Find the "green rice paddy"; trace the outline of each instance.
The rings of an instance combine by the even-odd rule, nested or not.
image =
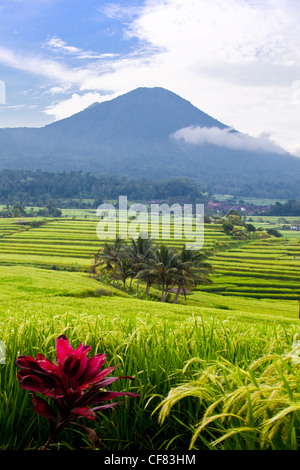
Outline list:
[[[46,220],[46,224],[36,228],[16,225],[14,219],[0,219],[0,339],[6,346],[6,361],[0,367],[0,449],[39,449],[48,438],[48,421],[36,415],[28,392],[20,387],[16,377],[16,357],[21,354],[34,355],[41,353],[53,360],[55,352],[55,338],[64,332],[75,347],[83,342],[92,346],[91,354],[107,352],[107,365],[120,365],[116,375],[133,375],[136,381],[117,381],[111,389],[139,392],[141,398],[128,398],[117,408],[100,413],[94,425],[104,450],[131,450],[274,449],[299,449],[299,411],[300,369],[291,352],[300,333],[299,314],[300,280],[300,241],[296,237],[252,239],[240,242],[225,234],[218,224],[206,224],[204,249],[212,253],[209,259],[215,270],[212,286],[200,286],[178,304],[139,299],[111,285],[102,283],[88,277],[93,253],[97,251],[102,243],[96,236],[96,218]],[[85,433],[68,429],[62,433],[58,442],[52,444],[51,449],[77,449],[90,447]],[[182,241],[174,240],[173,245],[181,247]],[[156,291],[154,287],[151,292],[154,298]]]

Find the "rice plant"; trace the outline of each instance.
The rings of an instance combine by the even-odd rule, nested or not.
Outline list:
[[[190,427],[191,440],[188,449],[199,449],[205,445],[208,449],[231,450],[287,450],[296,450],[300,448],[300,389],[299,346],[297,345],[289,353],[281,355],[275,354],[268,354],[254,361],[248,366],[241,367],[223,358],[213,362],[197,359],[198,371],[194,375],[193,380],[188,380],[171,390],[167,396],[154,411],[159,411],[159,421],[162,425],[176,406],[185,400],[194,400],[198,401],[199,416],[194,416],[194,422]],[[186,365],[183,372],[187,371],[190,366],[195,363],[195,359],[191,359]]]

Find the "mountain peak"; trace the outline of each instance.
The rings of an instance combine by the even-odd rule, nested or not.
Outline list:
[[[79,113],[41,128],[29,129],[0,129],[0,168],[41,169],[53,171],[70,170],[80,170],[109,175],[166,179],[175,176],[185,176],[194,178],[204,185],[213,185],[217,191],[219,179],[228,181],[228,192],[235,188],[249,187],[249,182],[262,181],[280,183],[285,179],[287,185],[300,174],[300,159],[270,151],[261,151],[251,144],[246,147],[230,145],[235,137],[241,136],[237,131],[235,136],[227,126],[194,106],[188,101],[173,92],[160,87],[139,87],[115,98],[99,103],[95,103]],[[187,145],[183,139],[171,139],[173,134],[185,129],[202,131],[202,140]]]
[[[161,87],[139,87],[115,98],[98,103],[93,104],[84,110],[76,114],[64,119],[45,126],[48,128],[61,128],[66,132],[69,128],[70,132],[73,125],[81,126],[82,130],[96,125],[101,122],[101,126],[105,127],[109,133],[114,129],[116,134],[119,132],[128,132],[137,134],[142,132],[144,136],[148,128],[149,138],[153,139],[154,135],[167,137],[172,133],[181,128],[192,125],[200,125],[206,127],[214,127],[225,128],[225,125],[201,111],[189,102],[178,95]]]

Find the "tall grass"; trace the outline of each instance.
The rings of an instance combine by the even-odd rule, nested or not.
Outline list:
[[[91,258],[83,259],[84,253],[93,253],[100,243],[96,238],[94,221],[55,221],[36,229],[13,233],[5,232],[1,250],[1,263],[18,266],[1,268],[0,338],[6,345],[6,364],[0,364],[0,449],[39,449],[48,438],[48,422],[34,413],[29,393],[21,388],[16,378],[16,358],[22,354],[35,356],[40,352],[53,361],[55,354],[55,339],[63,332],[74,346],[84,343],[92,346],[91,354],[107,353],[107,366],[121,364],[115,374],[119,376],[132,375],[136,381],[117,381],[110,389],[139,392],[140,399],[124,399],[123,405],[99,414],[95,426],[104,449],[213,449],[267,449],[298,448],[299,427],[299,367],[289,355],[295,334],[299,333],[298,318],[298,302],[287,302],[289,288],[298,294],[299,266],[292,258],[272,261],[262,259],[273,249],[277,258],[279,245],[284,256],[292,249],[297,254],[300,244],[274,240],[253,243],[258,255],[256,260],[249,259],[249,245],[239,248],[239,257],[234,251],[223,257],[215,256],[212,260],[218,270],[215,287],[232,296],[228,298],[195,290],[184,305],[161,305],[157,302],[138,301],[118,292],[111,298],[95,298],[94,293],[99,284],[81,274],[56,272],[24,267],[25,263],[34,263],[41,268],[78,266],[89,270]],[[61,434],[60,439],[52,448],[78,449],[89,445],[84,433],[68,429]],[[237,243],[212,226],[206,228],[208,245],[213,247],[225,241],[224,250]],[[276,287],[284,301],[246,299],[245,294],[265,297]]]
[[[210,382],[206,392],[210,395],[209,406],[220,401],[220,391],[225,389],[226,385],[234,382],[234,374],[243,369],[251,362],[259,360],[263,352],[270,354],[281,354],[292,342],[296,329],[294,325],[283,327],[262,324],[250,326],[233,320],[223,321],[208,317],[188,317],[183,321],[160,319],[151,320],[151,316],[139,315],[124,318],[120,315],[105,316],[73,313],[67,313],[59,317],[52,315],[7,317],[2,326],[2,338],[6,346],[6,364],[0,365],[0,396],[2,403],[0,414],[0,449],[36,449],[41,447],[48,438],[48,422],[35,414],[27,391],[21,389],[16,378],[15,360],[18,355],[23,354],[35,356],[40,352],[53,361],[55,353],[55,340],[58,335],[64,333],[75,347],[83,342],[92,346],[91,354],[107,352],[107,365],[120,365],[116,375],[130,375],[135,377],[135,381],[119,381],[110,389],[139,392],[140,399],[129,399],[116,408],[99,414],[95,428],[101,440],[104,449],[189,449],[191,436],[185,429],[192,430],[202,413],[206,411],[202,404],[203,400],[196,403],[191,393],[180,405],[179,410],[172,410],[173,419],[159,423],[153,412],[163,399],[184,380],[193,383],[198,364],[193,358],[199,357],[203,373]],[[64,448],[77,449],[88,445],[83,434],[66,429],[62,434],[59,443],[53,445],[54,448]],[[204,440],[197,440],[197,448],[205,448],[211,431],[207,423],[206,427],[208,431]],[[273,390],[272,373],[264,376]],[[223,429],[231,429],[231,425],[223,421]],[[221,436],[213,434],[213,441]],[[235,388],[231,384],[231,393]]]
[[[155,410],[159,412],[159,420],[163,424],[176,405],[185,399],[192,398],[198,401],[198,416],[194,416],[194,424],[190,426],[191,439],[189,449],[196,449],[204,447],[210,449],[233,450],[287,450],[299,450],[300,426],[300,376],[299,361],[295,364],[293,360],[293,353],[284,355],[269,354],[258,359],[248,366],[243,367],[232,363],[223,358],[212,363],[199,359],[197,362],[199,371],[195,375],[192,381],[188,380],[170,391],[168,395]],[[194,358],[184,367],[184,373],[195,362]]]

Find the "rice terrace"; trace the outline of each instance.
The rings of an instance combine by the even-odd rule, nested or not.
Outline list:
[[[97,217],[90,211],[73,209],[56,218],[0,218],[1,341],[5,348],[5,360],[0,363],[1,425],[1,449],[33,450],[45,447],[57,450],[92,448],[115,450],[281,450],[299,448],[300,348],[299,300],[300,296],[300,240],[296,232],[280,237],[269,235],[265,229],[273,218],[265,218],[264,223],[254,217],[255,232],[245,230],[245,225],[230,231],[218,220],[204,224],[205,240],[200,255],[184,259],[183,241],[177,240],[152,240],[100,241],[96,234]],[[76,378],[76,361],[83,361],[86,353],[80,350],[82,344],[90,346],[88,356],[106,360],[107,372],[119,380],[101,379],[97,386],[101,389],[109,385],[107,392],[97,392],[94,399],[99,406],[91,410],[92,401],[84,403],[80,397],[68,419],[62,404],[62,393],[50,386],[45,377],[46,368],[44,356],[54,364],[56,352],[64,359],[67,352],[71,353],[61,367],[64,373]],[[81,398],[86,385],[77,378],[76,382]],[[115,407],[111,400],[120,395],[122,403]],[[52,402],[59,408],[60,418],[54,416]],[[35,379],[28,384],[29,369]]]
[[[65,455],[68,467],[71,457],[83,456],[85,468],[95,457],[97,470],[108,464],[132,468],[145,465],[181,465],[203,467],[219,457],[224,468],[224,451],[244,451],[240,454],[227,452],[230,467],[240,455],[249,466],[251,456],[257,464],[277,451],[300,451],[300,65],[299,2],[292,0],[106,0],[102,1],[58,0],[0,1],[0,449],[5,457],[29,457],[31,466],[36,458],[55,459],[55,467]]]

